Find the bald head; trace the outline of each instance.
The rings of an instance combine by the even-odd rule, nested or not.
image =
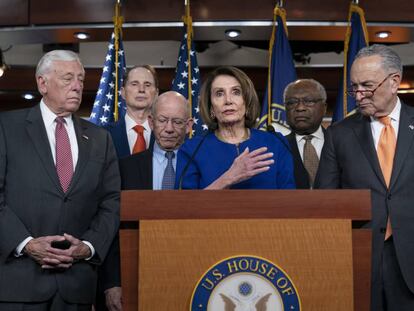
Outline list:
[[[179,147],[184,141],[186,134],[188,134],[192,127],[193,122],[189,119],[190,115],[188,103],[184,96],[174,91],[168,91],[158,96],[158,97],[152,107],[152,114],[149,118],[150,125],[154,133],[157,144],[164,150],[171,151],[179,148]]]

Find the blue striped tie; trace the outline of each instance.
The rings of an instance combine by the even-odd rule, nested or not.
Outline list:
[[[175,179],[175,171],[173,165],[173,158],[175,157],[175,153],[172,151],[166,151],[165,156],[168,160],[167,165],[164,172],[161,189],[164,190],[169,190],[174,189]]]

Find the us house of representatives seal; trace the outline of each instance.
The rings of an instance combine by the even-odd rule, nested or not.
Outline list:
[[[301,310],[301,305],[298,292],[292,281],[285,271],[273,263],[266,259],[260,257],[249,255],[241,255],[225,259],[215,264],[201,277],[196,286],[191,297],[190,308],[191,311],[264,311],[268,310],[279,311]]]

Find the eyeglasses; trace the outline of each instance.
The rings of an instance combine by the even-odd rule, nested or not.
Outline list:
[[[398,73],[399,72],[393,72],[395,73],[391,73],[382,80],[374,89],[369,89],[359,90],[355,89],[358,87],[354,86],[349,90],[346,91],[346,95],[347,94],[352,97],[356,98],[358,93],[359,93],[364,97],[373,97],[375,93],[387,79],[394,75]]]
[[[290,98],[285,102],[285,106],[287,110],[292,110],[294,109],[301,103],[307,107],[313,107],[316,103],[321,102],[324,100],[321,98]]]
[[[156,123],[158,126],[163,128],[167,126],[167,124],[171,121],[173,127],[177,129],[181,129],[185,127],[187,123],[188,120],[186,120],[179,118],[171,118],[159,117],[155,119]]]

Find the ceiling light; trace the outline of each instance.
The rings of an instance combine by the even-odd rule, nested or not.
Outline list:
[[[89,33],[85,32],[76,32],[75,34],[74,32],[74,37],[80,40],[85,40],[90,38],[90,37]]]
[[[226,36],[230,38],[235,38],[240,36],[241,35],[241,31],[236,29],[229,29],[225,31]]]
[[[389,31],[380,31],[375,33],[376,37],[381,39],[385,39],[391,36],[391,32]]]
[[[23,98],[27,100],[31,100],[34,99],[34,95],[30,93],[25,93],[24,95],[23,93]]]

